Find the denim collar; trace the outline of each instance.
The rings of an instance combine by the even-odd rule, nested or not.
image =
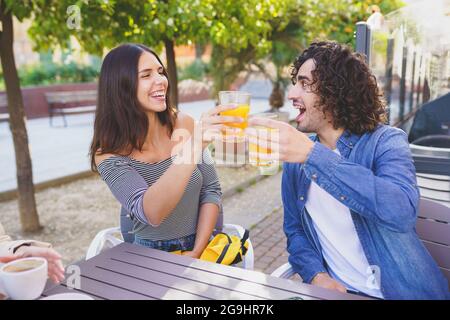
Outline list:
[[[337,142],[337,147],[339,151],[339,152],[342,156],[347,157],[348,155],[357,143],[361,137],[361,135],[351,133],[349,130],[345,130],[339,138]],[[314,142],[320,142],[318,135],[316,134],[313,139]]]

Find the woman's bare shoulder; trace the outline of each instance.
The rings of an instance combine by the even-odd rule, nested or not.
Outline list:
[[[98,150],[94,157],[94,160],[97,167],[102,161],[118,155],[110,153],[105,153],[103,154],[99,151]]]
[[[195,123],[195,119],[188,114],[183,112],[178,112],[177,117],[175,128],[176,129],[186,129],[190,131],[192,133],[194,129]]]

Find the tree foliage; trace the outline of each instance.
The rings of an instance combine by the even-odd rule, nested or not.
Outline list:
[[[261,59],[268,56],[277,67],[276,83],[280,78],[282,69],[311,41],[318,38],[332,39],[344,43],[354,44],[355,23],[366,19],[370,15],[369,5],[378,4],[384,14],[401,6],[401,0],[373,0],[367,1],[345,0],[152,0],[139,1],[131,0],[62,0],[58,1],[40,0],[29,0],[22,3],[7,0],[19,19],[32,16],[33,22],[30,33],[36,44],[37,49],[44,50],[58,45],[67,47],[70,36],[75,37],[87,52],[102,55],[105,49],[111,48],[123,42],[136,42],[145,44],[157,50],[163,49],[165,41],[172,41],[176,45],[197,43],[213,45],[211,72],[215,85],[215,91],[228,87],[241,71],[248,70],[251,65],[261,65]],[[68,28],[69,15],[67,9],[76,4],[80,13],[80,27],[75,29]]]

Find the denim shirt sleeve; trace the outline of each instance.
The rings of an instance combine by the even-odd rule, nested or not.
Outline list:
[[[415,170],[407,141],[406,134],[400,130],[391,130],[383,133],[377,142],[376,150],[374,156],[374,162],[373,171],[361,165],[347,160],[323,145],[316,142],[303,167],[305,173],[308,178],[313,180],[331,195],[350,209],[365,218],[373,221],[395,232],[408,232],[414,228],[416,220],[416,215],[419,199],[419,192],[416,183]]]
[[[284,209],[284,229],[287,239],[287,250],[289,253],[289,262],[295,272],[299,274],[305,283],[310,283],[317,273],[326,272],[321,255],[314,249],[305,232],[301,219],[301,214],[296,206],[297,194],[293,184],[293,180],[296,175],[294,171],[289,169],[289,164],[285,163],[282,178],[282,197]]]

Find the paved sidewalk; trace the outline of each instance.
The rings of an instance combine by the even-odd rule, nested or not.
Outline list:
[[[223,200],[224,222],[227,223],[237,223],[246,228],[250,229],[256,226],[261,221],[275,210],[280,209],[282,205],[281,196],[281,171],[278,174],[267,177],[246,188],[241,192],[225,198]]]
[[[288,261],[288,254],[286,250],[286,238],[283,229],[283,209],[280,208],[269,215],[254,227],[250,230],[250,234],[254,248],[254,256],[255,262],[254,269],[260,271],[270,274],[276,269]]]
[[[225,223],[233,223],[241,225],[250,230],[250,238],[254,247],[255,270],[261,271],[269,274],[278,267],[287,262],[286,239],[283,230],[283,213],[281,197],[281,171],[277,175],[269,176],[253,185],[248,187],[244,191],[229,198],[224,199],[223,203]]]

